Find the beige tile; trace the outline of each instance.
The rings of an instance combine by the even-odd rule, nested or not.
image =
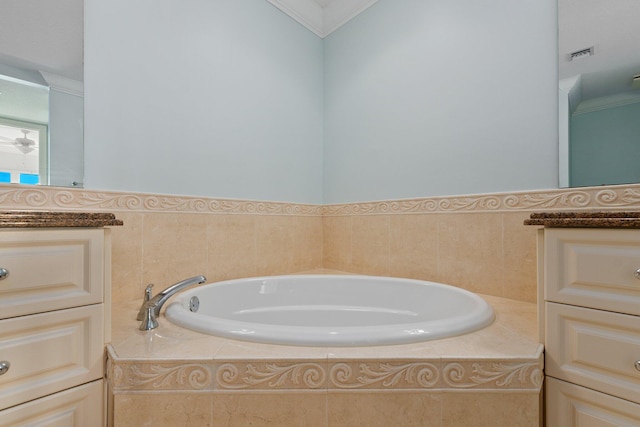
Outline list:
[[[504,272],[503,297],[530,302],[536,302],[537,286],[537,266],[536,239],[537,227],[523,225],[523,221],[529,217],[530,213],[503,213],[504,255]]]
[[[111,227],[112,245],[112,304],[117,305],[136,298],[141,299],[143,290],[142,279],[142,263],[143,245],[142,232],[143,216],[139,213],[135,213],[119,212],[117,217],[123,220],[124,225],[120,227]]]
[[[295,391],[327,391],[326,358],[318,359],[295,359],[295,352],[287,358],[280,359],[252,360],[250,356],[239,360],[231,360],[221,361],[215,364],[216,389],[223,391],[242,391],[247,392],[260,390],[273,393]]]
[[[506,299],[484,296],[485,298],[492,306],[496,315],[496,322],[512,332],[524,338],[527,338],[534,342],[538,342],[537,305],[533,303],[524,302],[511,299]]]
[[[287,274],[294,271],[293,256],[294,249],[293,240],[293,229],[292,225],[294,217],[286,216],[276,216],[260,215],[255,217],[256,223],[256,272],[258,276],[267,275]]]
[[[330,363],[348,358],[366,361],[386,359],[404,363],[411,360],[438,360],[442,358],[456,359],[493,358],[505,359],[516,358],[531,360],[537,358],[539,347],[537,333],[535,312],[536,308],[534,304],[509,300],[497,297],[484,297],[493,306],[496,317],[495,321],[487,327],[475,332],[454,337],[403,345],[385,346],[350,347],[331,347],[328,354]],[[511,308],[512,301],[516,305]]]
[[[228,339],[225,344],[215,355],[216,361],[221,360],[229,361],[232,360],[258,360],[267,359],[272,360],[305,359],[315,362],[319,360],[326,362],[327,349],[325,347],[295,346],[259,343],[247,341]]]
[[[437,427],[444,426],[441,421],[441,398],[433,393],[422,392],[364,393],[348,393],[329,393],[328,400],[328,427],[352,427],[356,426],[377,427]]]
[[[311,392],[309,393],[298,393],[260,394],[256,393],[214,394],[213,399],[213,427],[275,427],[322,427],[326,426],[326,392]]]
[[[476,292],[492,295],[501,296],[502,290],[503,264],[502,223],[500,215],[489,213],[455,213],[440,216],[439,225],[439,261],[440,281]]]
[[[138,331],[140,322],[135,319],[140,305],[141,299],[123,304],[113,310],[112,331],[112,344],[118,357],[126,359],[143,359],[154,360],[171,359],[175,360],[184,359],[203,359],[212,358],[228,340],[223,338],[204,334],[189,330],[173,324],[165,317],[164,310],[158,320],[159,327],[150,331]]]
[[[182,426],[197,427],[212,426],[211,407],[211,395],[191,393],[172,393],[168,394],[118,394],[114,396],[114,426],[121,427],[169,427]]]
[[[153,290],[157,292],[171,284],[188,277],[204,274],[207,266],[207,241],[206,236],[207,216],[199,214],[144,213],[143,236],[143,286],[149,283],[154,283],[157,287]]]
[[[425,215],[394,215],[390,217],[390,260],[389,273],[393,276],[435,281],[438,277],[438,265],[437,261],[438,249],[438,215],[423,214]]]
[[[342,359],[335,359],[330,356],[329,371],[329,388],[335,391],[339,390],[343,392],[351,391],[356,392],[375,390],[394,391],[424,389],[436,388],[439,386],[441,366],[439,358],[430,359],[426,358],[403,359],[400,351],[396,350],[398,353],[390,359],[361,358],[353,357]]]
[[[212,281],[217,281],[243,277],[256,276],[256,217],[252,215],[230,215],[209,215],[207,225],[208,255],[207,270],[207,277]]]
[[[349,271],[351,264],[352,221],[352,216],[345,216],[343,217],[325,217],[322,219],[323,223],[323,268]]]
[[[352,259],[352,271],[363,274],[389,276],[390,230],[390,220],[389,215],[362,215],[364,216],[354,217],[352,225],[352,249],[351,253]]]
[[[319,216],[299,216],[297,217],[292,217],[293,233],[293,271],[302,271],[318,269],[322,267],[322,218]]]
[[[540,427],[540,416],[539,393],[531,393],[508,392],[502,393],[476,393],[452,392],[442,394],[443,404],[443,426],[450,427],[479,427],[498,426],[521,427]]]

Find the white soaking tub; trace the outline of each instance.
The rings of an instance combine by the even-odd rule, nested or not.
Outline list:
[[[481,329],[492,323],[494,316],[491,306],[478,295],[459,288],[439,283],[398,278],[352,275],[286,275],[232,280],[207,284],[179,294],[167,308],[165,314],[171,322],[185,328],[212,335],[248,341],[277,344],[309,346],[368,346],[412,343],[460,335]]]

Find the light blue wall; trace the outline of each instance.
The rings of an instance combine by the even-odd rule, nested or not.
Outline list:
[[[264,0],[140,0],[85,0],[85,184],[87,188],[297,202],[328,203],[547,188],[557,188],[557,149],[556,0],[495,0],[480,2],[473,0],[381,0],[323,41]]]
[[[558,186],[557,133],[557,24],[555,0],[455,0],[381,0],[361,15],[325,39],[324,52],[325,81],[324,96],[324,203],[330,203],[549,188]]]
[[[587,186],[611,184],[636,183],[640,181],[640,102],[571,116],[570,133],[570,186]]]
[[[85,184],[86,188],[251,199],[320,203],[322,198],[322,40],[304,28],[264,0],[85,0]]]

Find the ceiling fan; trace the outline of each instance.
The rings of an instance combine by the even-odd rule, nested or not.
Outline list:
[[[38,147],[35,141],[26,137],[31,131],[23,129],[20,130],[24,135],[24,136],[12,139],[6,137],[0,136],[0,143],[4,142],[4,145],[13,145],[24,154],[27,154],[39,148]]]

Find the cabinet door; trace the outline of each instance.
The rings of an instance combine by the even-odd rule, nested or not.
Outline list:
[[[621,398],[640,403],[640,371],[635,367],[640,359],[640,317],[553,303],[546,303],[546,324],[545,373],[550,376],[607,393]]]
[[[42,427],[99,427],[104,425],[103,402],[103,381],[99,380],[7,409],[0,412],[0,427],[19,426]]]
[[[0,231],[0,267],[9,272],[0,282],[0,319],[103,302],[104,258],[104,229],[31,230]]]
[[[637,427],[640,423],[640,405],[636,404],[572,384],[551,378],[546,379],[546,426],[551,427]]]
[[[635,315],[640,315],[640,280],[636,276],[640,276],[640,230],[584,229],[545,229],[545,263],[544,268],[545,300],[550,301]]]
[[[0,376],[0,410],[75,386],[102,378],[104,345],[102,325],[103,319],[103,306],[99,304],[89,306],[8,319],[0,321],[0,360],[10,362],[10,369]]]

